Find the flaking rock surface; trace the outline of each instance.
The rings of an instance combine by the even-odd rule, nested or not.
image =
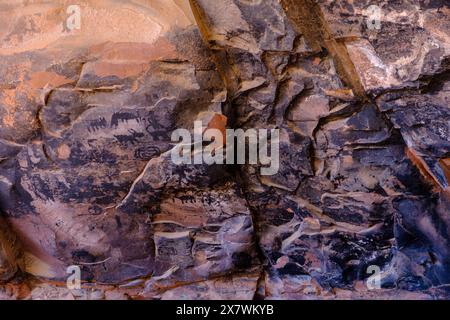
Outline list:
[[[115,1],[80,1],[81,29],[67,29],[67,1],[0,4],[0,299],[313,299],[356,298],[449,299],[450,269],[450,8],[446,1],[219,0]],[[226,128],[280,129],[280,169],[274,176],[261,176],[260,165],[176,165],[171,161],[172,131],[178,128],[192,129],[195,119],[222,130]],[[81,267],[82,289],[70,290],[65,287],[66,269],[73,264]],[[379,28],[369,28],[370,12],[367,8],[375,3],[381,10]],[[365,285],[374,269],[379,270],[380,289]]]

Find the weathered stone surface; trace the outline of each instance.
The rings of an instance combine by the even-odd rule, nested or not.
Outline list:
[[[45,14],[39,13],[39,6],[29,6],[22,15],[9,17],[12,26],[2,36],[2,85],[0,111],[2,115],[1,136],[1,209],[21,240],[25,259],[23,271],[36,276],[64,281],[67,265],[82,265],[82,280],[119,285],[131,279],[152,276],[152,283],[163,290],[174,282],[206,281],[209,277],[238,272],[258,265],[254,243],[252,218],[238,186],[222,166],[176,166],[170,162],[171,132],[176,128],[190,128],[201,111],[221,112],[224,88],[222,81],[195,25],[187,2],[179,1],[130,2],[123,6],[107,1],[99,5],[81,4],[82,29],[73,31],[60,29],[66,19],[64,3],[43,6]],[[10,259],[6,226],[2,226],[1,275],[5,281],[17,271],[16,261]],[[30,294],[32,298],[46,296],[41,289]],[[20,6],[5,6],[5,10],[15,13]],[[21,28],[21,22],[34,26],[31,30]],[[100,37],[92,39],[89,35],[95,31]],[[142,30],[147,30],[146,35],[141,37]]]
[[[0,217],[0,282],[4,282],[11,279],[18,271],[19,267],[22,263],[21,250],[20,246],[19,241],[14,233],[9,226],[4,218]]]
[[[447,299],[450,280],[450,110],[450,34],[450,8],[445,1],[220,0],[106,1],[81,1],[81,30],[67,29],[66,3],[0,4],[0,28],[0,290],[1,299],[389,299]],[[273,176],[260,175],[260,165],[176,164],[171,160],[171,132],[178,128],[193,129],[194,120],[202,120],[204,128],[280,129],[280,170]],[[66,267],[79,264],[84,283],[80,291],[65,288]],[[365,284],[374,266],[380,270],[381,288],[372,290]],[[381,11],[379,28],[369,29],[373,13],[367,8],[375,3]]]
[[[319,2],[332,31],[333,36],[344,41],[347,48],[364,86],[367,91],[376,91],[380,89],[393,89],[399,87],[412,86],[421,78],[445,71],[447,60],[450,54],[449,39],[448,10],[450,10],[446,1],[433,1],[411,0],[392,3],[388,1],[341,1],[337,3],[336,1],[320,0]],[[370,6],[376,5],[380,10],[380,14],[374,14]]]
[[[437,180],[446,179],[437,161],[448,156],[448,109],[444,101],[448,95],[441,75],[446,69],[448,39],[431,27],[423,32],[411,27],[409,33],[419,44],[426,38],[430,46],[415,45],[408,39],[409,50],[401,58],[396,51],[404,46],[393,31],[397,23],[406,24],[395,12],[401,10],[413,10],[410,5],[399,8],[386,2],[382,3],[387,11],[383,17],[382,33],[375,37],[364,29],[365,18],[361,12],[369,4],[328,1],[274,1],[254,2],[235,1],[229,5],[240,10],[240,19],[253,27],[248,31],[237,26],[219,29],[224,17],[203,1],[194,1],[205,25],[204,35],[213,47],[227,53],[221,69],[230,82],[238,80],[234,87],[237,126],[251,127],[276,126],[282,128],[281,151],[286,140],[288,147],[281,154],[280,172],[277,176],[254,178],[256,170],[247,166],[242,169],[245,175],[247,198],[254,212],[259,243],[266,259],[265,278],[266,297],[300,298],[326,296],[336,288],[355,291],[357,283],[368,277],[367,268],[374,264],[382,269],[382,288],[421,290],[447,283],[444,279],[449,270],[447,250],[448,238],[448,220],[437,207],[439,195],[432,191],[416,162],[411,160],[405,147],[412,148],[424,156]],[[275,33],[263,12],[266,7],[272,8],[287,26],[279,37],[279,47],[268,50],[261,43],[257,32]],[[273,61],[283,61],[286,51],[283,44],[293,38],[312,49],[308,53],[291,50],[281,70],[273,68]],[[226,33],[236,37],[243,33],[253,49],[238,47],[231,37],[217,42],[213,35]],[[434,21],[447,12],[424,6],[425,21]],[[426,87],[435,73],[439,86],[433,85],[433,93],[424,94],[419,88]],[[277,88],[272,100],[261,100],[269,88]],[[402,92],[400,88],[418,88],[417,93]],[[406,233],[416,234],[418,238],[405,239]],[[239,13],[229,10],[228,20]],[[369,102],[372,94],[377,96],[376,103]],[[404,77],[391,70],[404,70]],[[441,190],[448,186],[442,181]],[[251,10],[251,19],[245,16]]]

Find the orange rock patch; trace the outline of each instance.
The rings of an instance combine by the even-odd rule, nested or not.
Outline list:
[[[29,82],[32,88],[35,89],[41,89],[45,87],[46,85],[50,85],[52,87],[56,87],[73,82],[72,80],[65,77],[57,74],[53,72],[47,72],[43,71],[45,72],[38,72],[31,74]]]
[[[91,63],[92,70],[95,74],[101,77],[114,76],[121,78],[125,78],[138,75],[146,69],[149,62],[164,59],[176,59],[180,58],[176,50],[175,46],[163,38],[159,38],[156,42],[151,44],[145,43],[114,43],[110,42],[99,45],[93,46],[90,51],[91,55],[100,59]]]

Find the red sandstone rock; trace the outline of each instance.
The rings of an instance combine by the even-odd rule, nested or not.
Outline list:
[[[368,29],[370,1],[286,0],[245,1],[241,0],[192,0],[79,1],[81,29],[70,28],[66,1],[0,4],[0,299],[394,299],[449,298],[444,288],[450,282],[450,208],[450,114],[449,107],[450,9],[445,1],[406,0],[402,2],[376,1],[381,10],[379,30]],[[175,165],[170,158],[172,131],[178,128],[192,129],[195,120],[202,120],[205,129],[248,128],[280,129],[280,170],[273,176],[260,176],[258,165]],[[66,288],[67,266],[80,265],[83,284],[79,290]],[[366,284],[370,265],[381,269],[381,290],[370,290]]]

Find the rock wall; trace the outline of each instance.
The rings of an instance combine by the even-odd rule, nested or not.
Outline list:
[[[0,211],[0,298],[7,299],[342,299],[362,298],[447,299],[450,280],[450,106],[450,8],[446,1],[214,0],[101,1],[80,1],[81,28],[73,29],[67,24],[69,1],[0,4]],[[211,128],[280,129],[280,169],[274,176],[260,175],[261,165],[173,164],[171,133],[178,128],[192,129],[196,120]],[[77,290],[66,289],[67,266],[80,266],[83,286]],[[366,284],[374,269],[379,271],[379,289]],[[375,19],[368,6],[375,4],[381,13]]]

